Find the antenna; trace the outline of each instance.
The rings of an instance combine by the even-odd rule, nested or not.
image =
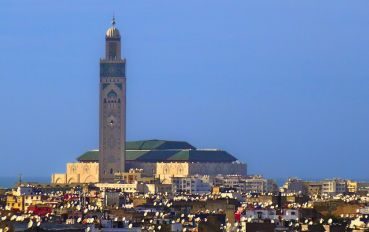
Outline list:
[[[115,13],[113,12],[112,25],[114,27],[116,23],[115,20]]]
[[[22,174],[19,174],[19,186],[23,185],[22,184]]]

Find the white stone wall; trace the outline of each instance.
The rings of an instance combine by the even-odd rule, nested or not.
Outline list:
[[[156,177],[161,179],[160,180],[165,184],[170,184],[171,182],[171,178],[174,177],[185,177],[189,175],[189,163],[185,162],[174,162],[168,163],[160,162],[162,163],[157,163],[156,170]]]
[[[165,184],[171,184],[171,177],[183,177],[195,175],[204,175],[215,176],[219,174],[226,175],[247,175],[247,169],[246,164],[238,163],[218,163],[212,162],[200,163],[178,162],[172,162],[168,163],[164,162],[153,163],[145,162],[135,162],[129,161],[127,164],[127,170],[136,168],[143,169],[143,174],[149,176],[155,176],[161,180]],[[76,162],[67,164],[67,169],[65,174],[53,174],[52,179],[52,183],[95,183],[99,181],[99,163],[82,163]]]
[[[51,181],[51,183],[56,184],[63,184],[67,183],[67,177],[66,173],[54,173],[56,174],[52,174]]]
[[[67,166],[67,183],[94,183],[98,182],[99,178],[99,164],[97,163],[81,163],[78,162],[74,163],[68,163]]]

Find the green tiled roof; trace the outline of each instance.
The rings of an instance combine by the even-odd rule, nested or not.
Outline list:
[[[168,141],[158,140],[149,140],[147,141],[128,142],[126,152],[126,160],[129,161],[154,162],[172,162],[176,161],[199,162],[232,162],[238,160],[227,152],[222,150],[198,150],[189,144],[185,142]],[[76,159],[81,162],[98,162],[99,150],[93,150],[85,153]]]
[[[127,142],[126,145],[126,149],[129,150],[159,150],[178,149],[196,149],[195,147],[190,144],[186,142],[178,141],[157,140],[140,140],[142,141],[137,141]]]

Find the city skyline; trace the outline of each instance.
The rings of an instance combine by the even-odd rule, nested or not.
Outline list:
[[[55,170],[63,170],[66,162],[74,160],[77,154],[98,147],[98,58],[103,56],[104,34],[114,11],[123,39],[122,51],[127,60],[128,85],[127,92],[127,140],[160,139],[191,141],[198,147],[217,147],[228,150],[242,161],[247,162],[250,173],[262,174],[269,177],[295,176],[312,178],[329,177],[366,178],[361,170],[369,164],[365,159],[369,151],[367,140],[369,136],[369,111],[368,70],[369,32],[363,29],[369,22],[365,17],[364,2],[349,5],[341,3],[329,8],[331,15],[324,12],[333,2],[319,3],[320,8],[306,2],[290,4],[268,2],[269,6],[255,3],[240,3],[228,4],[217,2],[206,11],[195,8],[191,20],[187,20],[192,6],[202,7],[205,3],[192,2],[188,4],[156,4],[147,2],[133,3],[100,5],[96,2],[87,7],[81,3],[71,7],[64,3],[53,4],[51,11],[48,4],[33,6],[33,13],[26,6],[16,15],[17,3],[5,2],[0,10],[2,17],[0,41],[3,58],[0,62],[4,86],[0,94],[3,104],[1,120],[3,156],[9,164],[0,170],[0,176],[12,176],[22,173],[26,176],[47,176]],[[252,9],[264,9],[264,15],[252,14]],[[134,10],[149,18],[143,20]],[[344,8],[355,7],[355,14]],[[216,14],[225,6],[220,16]]]

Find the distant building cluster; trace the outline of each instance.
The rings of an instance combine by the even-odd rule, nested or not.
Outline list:
[[[286,193],[301,193],[307,195],[307,194],[312,195],[321,195],[328,194],[326,195],[347,194],[353,194],[357,193],[368,192],[369,188],[369,183],[365,182],[359,182],[350,180],[340,179],[328,179],[317,181],[307,181],[300,179],[294,178],[290,178],[285,183],[282,188]]]
[[[272,181],[259,176],[244,176],[230,175],[173,177],[170,184],[162,183],[159,178],[143,176],[142,170],[131,170],[115,177],[116,182],[82,184],[78,183],[62,184],[52,184],[18,183],[14,188],[6,189],[0,189],[0,231],[118,231],[220,231],[244,231],[249,232],[264,231],[268,232],[287,231],[369,231],[369,194],[368,183],[356,183],[363,189],[352,192],[346,187],[345,191],[339,187],[334,192],[330,190],[320,193],[305,191],[310,182],[299,179],[289,179],[283,187],[279,188]],[[332,186],[332,182],[343,183],[350,183],[354,181],[333,179],[318,181],[321,185]]]

